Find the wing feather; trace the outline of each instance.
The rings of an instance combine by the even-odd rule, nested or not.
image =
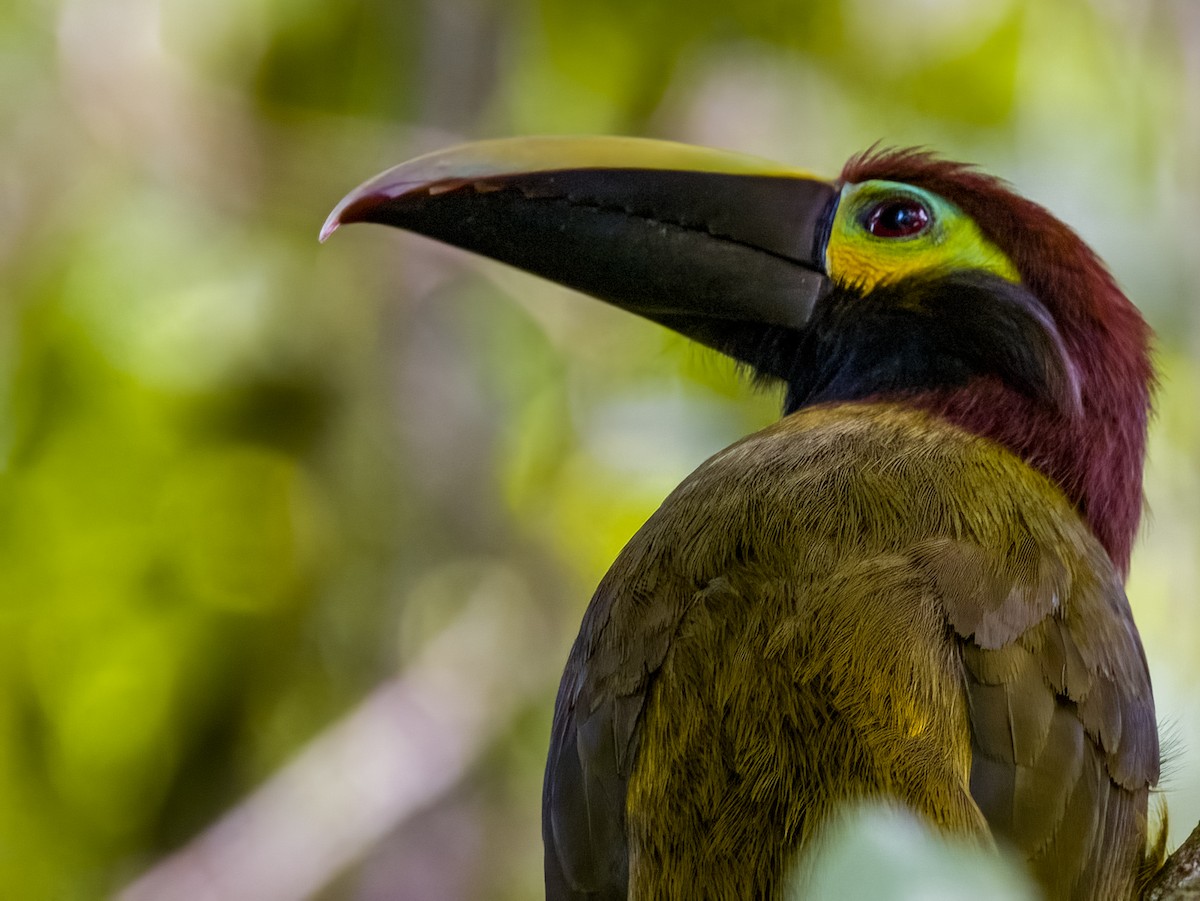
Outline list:
[[[1144,815],[1148,791],[1158,780],[1159,753],[1148,671],[1124,593],[1109,561],[1083,541],[1067,547],[1076,562],[1073,568],[1053,556],[1062,543],[1038,542],[1043,559],[1032,559],[1024,542],[1019,560],[948,538],[922,546],[918,557],[935,582],[950,621],[960,639],[971,713],[973,753],[971,791],[994,831],[1018,847],[1058,898],[1082,899],[1124,897],[1131,892],[1146,830],[1134,821]]]

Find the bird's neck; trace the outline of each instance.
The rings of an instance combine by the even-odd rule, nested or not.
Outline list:
[[[1143,505],[1142,478],[1150,391],[1146,380],[1131,380],[1123,385],[1092,361],[1080,367],[1082,414],[1070,419],[1015,391],[996,379],[980,379],[960,388],[933,390],[906,400],[975,434],[1002,444],[1057,484],[1080,512],[1122,575],[1126,575]]]

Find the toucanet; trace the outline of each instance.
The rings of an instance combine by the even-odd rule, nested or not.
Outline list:
[[[853,157],[834,181],[749,157],[664,142],[614,138],[530,138],[472,143],[403,163],[365,183],[337,204],[321,236],[348,222],[376,222],[417,232],[516,266],[646,317],[737,360],[763,381],[783,385],[782,421],[719,452],[686,478],[631,540],[597,588],[567,662],[556,705],[542,801],[548,899],[776,899],[803,876],[806,853],[842,806],[870,798],[905,806],[946,832],[1017,849],[1050,899],[1131,899],[1162,857],[1147,800],[1159,777],[1160,753],[1148,667],[1123,587],[1142,504],[1142,470],[1152,381],[1148,327],[1100,260],[1069,227],[992,176],[919,150],[877,150]]]

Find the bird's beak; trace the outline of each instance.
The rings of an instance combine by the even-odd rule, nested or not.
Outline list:
[[[419,233],[524,269],[669,326],[700,342],[722,349],[722,330],[736,323],[801,328],[830,284],[824,273],[825,244],[839,194],[835,184],[755,158],[679,144],[641,139],[542,137],[478,142],[420,157],[386,171],[355,189],[336,206],[320,232],[323,241],[343,223],[379,222]]]

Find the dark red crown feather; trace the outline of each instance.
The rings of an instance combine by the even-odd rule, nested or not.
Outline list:
[[[928,393],[916,399],[919,404],[977,433],[1003,443],[1058,483],[1075,503],[1122,573],[1126,572],[1143,505],[1142,476],[1153,375],[1149,347],[1151,332],[1139,312],[1118,287],[1104,264],[1076,233],[1041,206],[1015,194],[1004,182],[965,165],[917,149],[871,150],[848,161],[841,179],[854,183],[877,179],[907,183],[935,193],[958,206],[1014,264],[1024,284],[1051,312],[1080,383],[1081,414],[1071,418],[1033,401],[994,380],[982,380],[964,389]]]

